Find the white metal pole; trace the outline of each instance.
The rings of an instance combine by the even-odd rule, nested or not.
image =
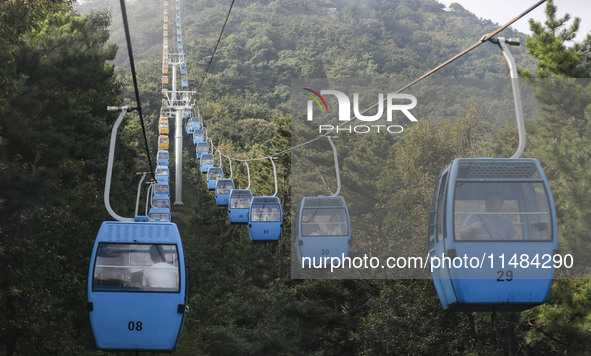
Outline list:
[[[177,75],[176,77],[177,71],[177,63],[175,62],[173,63],[171,63],[172,69],[172,101],[173,105],[175,105],[177,98]]]
[[[177,109],[176,112],[175,139],[175,200],[174,205],[183,205],[182,198],[182,169],[183,165],[182,160],[182,109]]]
[[[278,184],[277,175],[276,166],[272,157],[270,157],[271,163],[272,161],[273,169],[275,184],[275,191],[273,195],[274,196],[276,196],[278,192]]]
[[[332,140],[331,136],[327,136],[328,139],[331,146],[333,150],[333,154],[335,163],[336,176],[337,184],[337,191],[332,195],[334,196],[338,196],[340,192],[341,188],[340,172],[336,148]]]
[[[151,183],[148,188],[147,191],[145,207],[145,215],[148,216],[149,216],[149,208],[151,205],[151,199],[153,195],[154,185],[154,183]]]
[[[250,176],[249,166],[247,161],[245,161],[247,169],[248,181],[248,187],[245,189],[249,190],[251,185],[251,181]]]
[[[511,158],[519,158],[522,154],[525,148],[526,139],[525,134],[524,116],[523,114],[521,98],[518,75],[516,65],[513,57],[506,45],[504,37],[499,37],[498,42],[503,54],[509,65],[510,69],[510,74],[514,99],[514,100],[518,130],[519,142],[518,148]]]
[[[110,190],[112,174],[117,132],[120,125],[127,112],[128,108],[126,107],[118,108],[108,107],[107,110],[117,110],[121,109],[121,113],[115,123],[112,130],[111,135],[107,169],[105,186],[104,195],[104,203],[106,208],[109,213],[115,220],[120,221],[129,221],[133,222],[135,220],[132,218],[128,218],[122,217],[115,213],[111,207],[110,202]]]
[[[141,178],[139,183],[138,184],[137,194],[136,201],[135,215],[136,217],[138,216],[139,204],[141,192],[141,186],[145,178],[146,174],[148,174],[148,172],[142,172],[142,178]]]

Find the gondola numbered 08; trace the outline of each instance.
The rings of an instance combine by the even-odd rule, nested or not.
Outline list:
[[[187,279],[182,245],[178,229],[174,223],[158,222],[104,222],[101,226],[94,244],[88,276],[88,309],[92,328],[97,346],[103,350],[125,350],[170,351],[174,350],[178,341],[185,315],[187,301],[186,297]]]
[[[160,208],[152,208],[147,222],[137,219],[139,196],[136,202],[136,218],[126,218],[115,213],[110,204],[110,190],[116,142],[117,130],[125,116],[128,107],[109,107],[108,110],[120,110],[121,112],[112,129],[105,184],[104,199],[106,209],[116,221],[106,221],[102,223],[94,243],[88,271],[87,296],[87,308],[96,344],[101,350],[173,351],[176,347],[187,310],[187,273],[181,239],[177,226],[169,221],[161,221],[170,219],[170,209],[163,213]],[[140,187],[145,175],[141,176]]]

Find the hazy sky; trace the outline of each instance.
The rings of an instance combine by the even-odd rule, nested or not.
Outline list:
[[[447,6],[455,2],[460,4],[467,10],[473,13],[478,17],[488,19],[501,25],[506,23],[539,1],[537,0],[437,0]],[[581,18],[581,23],[576,41],[582,41],[591,30],[591,0],[554,0],[554,4],[557,8],[557,15],[560,17],[567,13],[571,15],[570,24],[575,16]],[[521,19],[514,23],[513,28],[518,30],[523,33],[530,34],[528,21],[529,17],[541,22],[545,21],[545,15],[544,11],[546,4],[544,3]]]

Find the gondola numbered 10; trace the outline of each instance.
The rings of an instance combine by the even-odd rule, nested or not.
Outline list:
[[[451,162],[439,176],[433,200],[429,223],[428,251],[431,260],[432,276],[439,299],[444,309],[460,311],[511,311],[524,310],[545,302],[549,293],[554,274],[553,263],[540,268],[544,260],[551,260],[558,247],[557,223],[555,206],[548,180],[538,160],[531,158],[519,158],[525,147],[525,129],[516,66],[506,44],[518,45],[519,41],[499,38],[491,41],[499,45],[510,67],[519,137],[519,146],[512,158],[458,158]]]
[[[127,111],[127,107],[109,109],[122,111],[112,130],[104,196],[105,206],[110,215],[117,221],[106,221],[102,223],[94,243],[88,272],[87,305],[92,329],[97,346],[100,350],[173,351],[177,344],[187,310],[187,273],[181,240],[177,225],[168,221],[146,222],[142,217],[128,218],[122,217],[115,213],[110,205],[109,197],[117,130]]]

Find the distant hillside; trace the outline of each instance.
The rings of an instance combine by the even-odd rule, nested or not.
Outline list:
[[[489,21],[483,21],[454,3],[449,9],[434,0],[325,0],[312,2],[307,0],[250,0],[236,2],[209,74],[206,90],[217,96],[233,93],[257,93],[276,105],[285,101],[291,78],[321,78],[390,77],[396,75],[416,77],[475,42],[485,34],[492,32],[498,26]],[[181,4],[184,48],[186,54],[191,83],[198,83],[202,78],[227,12],[230,1],[208,0],[182,0]],[[140,81],[158,81],[162,46],[162,1],[144,0],[139,2],[128,2],[127,10],[132,33],[135,58],[141,76]],[[441,76],[468,77],[506,77],[508,67],[493,45],[483,45],[441,72]],[[112,39],[120,48],[116,63],[125,67],[128,63],[118,0],[92,0],[78,7],[82,13],[111,6],[113,16]],[[512,49],[520,67],[533,68],[535,63],[526,55],[523,47]],[[524,38],[523,34],[506,30],[503,36]]]

